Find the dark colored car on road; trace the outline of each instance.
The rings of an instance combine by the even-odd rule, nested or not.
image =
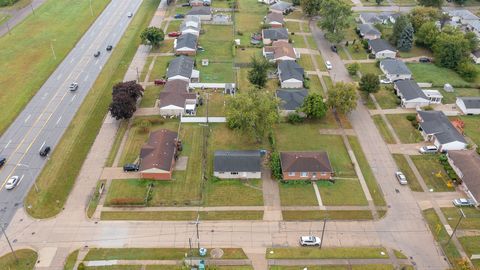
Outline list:
[[[94,57],[99,57],[100,55],[100,51],[98,51],[94,53]]]
[[[139,166],[136,164],[125,164],[123,167],[124,172],[138,171],[139,170]]]
[[[430,63],[431,61],[431,59],[427,57],[421,57],[420,59],[419,57],[419,62],[424,63]]]
[[[338,51],[336,45],[333,45],[330,47],[333,52],[337,53]]]
[[[111,51],[113,47],[112,45],[108,45],[106,48],[106,51]]]
[[[176,19],[180,19],[185,17],[185,15],[183,14],[177,14],[173,17]]]
[[[40,152],[39,151],[40,156],[44,157],[48,155],[51,150],[52,149],[48,146],[46,146],[42,148]]]
[[[0,157],[0,168],[4,166],[6,162],[6,158],[4,157]]]

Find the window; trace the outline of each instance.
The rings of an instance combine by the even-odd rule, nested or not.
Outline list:
[[[229,174],[234,175],[238,175],[238,172],[232,172]]]
[[[324,172],[321,173],[322,176],[326,176],[327,174]]]
[[[290,172],[289,171],[288,176],[295,176],[295,172]]]
[[[308,175],[308,173],[306,172],[301,172],[301,177],[307,177]]]

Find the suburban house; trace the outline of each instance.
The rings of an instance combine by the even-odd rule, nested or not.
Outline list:
[[[294,61],[299,58],[300,58],[300,54],[293,47],[288,41],[281,40],[279,41],[274,41],[271,46],[264,46],[262,50],[263,52],[263,56],[271,62],[276,62],[284,60],[290,60]]]
[[[303,86],[304,73],[304,69],[300,66],[294,61],[280,61],[278,65],[278,76],[281,84],[281,88],[302,88]]]
[[[170,80],[166,82],[164,89],[160,94],[160,115],[165,116],[195,115],[196,111],[197,97],[197,93],[189,93],[189,82],[184,80]]]
[[[214,156],[214,176],[219,178],[228,179],[260,179],[261,175],[262,165],[261,154],[259,150],[250,150],[248,151],[215,151]]]
[[[371,40],[375,39],[379,39],[381,36],[381,32],[371,24],[359,24],[357,28],[358,30],[359,35],[364,39]]]
[[[186,16],[180,27],[180,30],[182,34],[184,34],[188,33],[193,34],[197,36],[199,36],[201,28],[201,21],[199,17],[197,16],[192,16],[194,15],[190,16]]]
[[[171,180],[176,157],[175,157],[177,150],[177,141],[178,133],[165,129],[161,129],[150,133],[148,142],[141,147],[140,156],[140,166],[139,170],[142,178],[160,180]]]
[[[272,13],[268,13],[265,17],[265,24],[273,28],[279,28],[283,27],[285,23],[283,14],[282,13],[270,12]]]
[[[288,31],[284,28],[271,28],[269,29],[263,29],[262,32],[262,40],[264,45],[268,45],[272,44],[273,41],[277,41],[281,40],[286,41],[288,42],[289,38]]]
[[[457,107],[460,109],[463,114],[470,115],[479,115],[480,113],[480,97],[457,97],[456,102]]]
[[[465,28],[465,30],[473,32],[477,35],[478,38],[480,35],[480,20],[469,21]]]
[[[194,15],[197,16],[202,20],[208,21],[212,19],[212,12],[210,6],[194,6],[196,7],[192,7],[192,9],[188,12],[187,13],[188,16]]]
[[[400,98],[401,102],[401,106],[405,108],[418,108],[430,105],[430,101],[428,98],[418,85],[414,80],[398,80],[394,82],[394,88],[396,95]]]
[[[435,104],[442,104],[443,96],[438,90],[428,89],[422,89],[423,93],[426,95],[430,102],[430,105]]]
[[[400,14],[396,13],[386,12],[379,13],[375,12],[361,12],[359,18],[360,22],[364,24],[378,24],[376,23],[383,24],[394,24],[396,20]]]
[[[194,69],[194,60],[190,57],[184,55],[177,57],[170,61],[167,70],[167,75],[166,73],[167,80],[183,80],[189,82],[199,82],[199,71]]]
[[[194,34],[187,33],[181,35],[176,39],[174,40],[174,44],[175,54],[178,55],[195,55],[196,53],[197,48],[198,36]]]
[[[307,89],[301,88],[299,89],[278,89],[276,92],[277,99],[278,97],[280,101],[279,110],[281,115],[286,116],[289,114],[294,112],[302,107],[304,100],[308,95]]]
[[[375,55],[375,59],[395,58],[397,53],[397,50],[390,43],[383,39],[378,38],[376,39],[371,39],[367,41],[371,54]]]
[[[330,161],[326,152],[281,152],[280,157],[283,180],[332,180],[334,173]]]
[[[293,10],[293,4],[291,3],[280,1],[279,1],[274,4],[270,6],[270,11],[273,12],[284,14],[285,14]]]
[[[461,133],[455,128],[446,115],[441,111],[417,111],[417,119],[421,133],[425,140],[431,142],[441,150],[439,151],[462,150],[467,147],[467,143],[465,139]]]
[[[270,5],[274,4],[275,2],[276,4],[276,0],[258,0],[258,2],[263,3]]]
[[[475,64],[480,64],[480,50],[478,49],[474,51],[470,54],[470,55]]]
[[[447,155],[449,163],[462,181],[462,188],[465,193],[474,201],[477,207],[480,203],[480,156],[473,150],[464,150],[460,151],[449,151]]]
[[[385,59],[380,62],[380,68],[385,75],[386,78],[392,81],[400,80],[404,80],[411,79],[412,75],[411,71],[408,68],[405,64],[405,63],[399,60],[395,59]]]

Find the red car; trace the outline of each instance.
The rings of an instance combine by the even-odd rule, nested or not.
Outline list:
[[[169,35],[167,36],[172,37],[177,37],[181,35],[181,32],[171,32],[167,34]]]
[[[154,82],[155,85],[164,85],[166,82],[166,80],[164,79],[155,79]]]

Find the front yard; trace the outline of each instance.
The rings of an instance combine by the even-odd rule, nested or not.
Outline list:
[[[377,75],[381,75],[383,74],[381,70],[377,67],[376,63],[360,63],[360,67],[359,71],[364,75],[364,74],[371,73]]]
[[[373,94],[379,105],[380,105],[381,109],[393,109],[398,107],[399,105],[399,98],[395,95],[391,86],[382,85],[379,91],[378,92]],[[373,106],[369,106],[370,109],[376,109],[372,102]],[[367,98],[370,99],[370,97]]]
[[[334,182],[336,183],[318,181],[317,183],[321,196],[322,201],[324,205],[330,206],[353,205],[368,205],[368,203],[358,179],[339,179]]]
[[[464,121],[465,125],[464,129],[465,133],[465,135],[472,139],[475,144],[480,145],[480,116],[471,116],[463,115],[465,116],[460,116],[461,120]]]
[[[474,254],[480,254],[480,236],[470,236],[466,237],[459,237],[459,240],[465,250],[465,251],[469,257],[473,255]],[[473,263],[475,267],[480,267],[480,259],[475,259],[477,260],[472,260],[472,264]]]
[[[262,181],[257,179],[253,180],[227,180],[209,180],[206,185],[204,192],[203,205],[208,206],[262,206],[263,204]]]
[[[279,185],[281,204],[283,206],[318,206],[318,202],[313,188],[312,183],[306,182],[290,182],[284,183],[280,182]]]
[[[448,187],[449,179],[444,170],[438,159],[440,157],[437,155],[418,155],[414,156],[410,156],[419,171],[426,184],[428,188],[436,192],[454,191],[455,190],[453,186]]]
[[[147,86],[144,91],[144,93],[140,103],[140,108],[154,107],[156,102],[156,101],[159,97],[160,92],[162,91],[164,87],[162,86]]]
[[[396,133],[402,143],[415,143],[422,142],[423,138],[420,133],[416,128],[412,126],[411,122],[405,118],[409,115],[416,115],[414,114],[387,114],[386,116]]]

